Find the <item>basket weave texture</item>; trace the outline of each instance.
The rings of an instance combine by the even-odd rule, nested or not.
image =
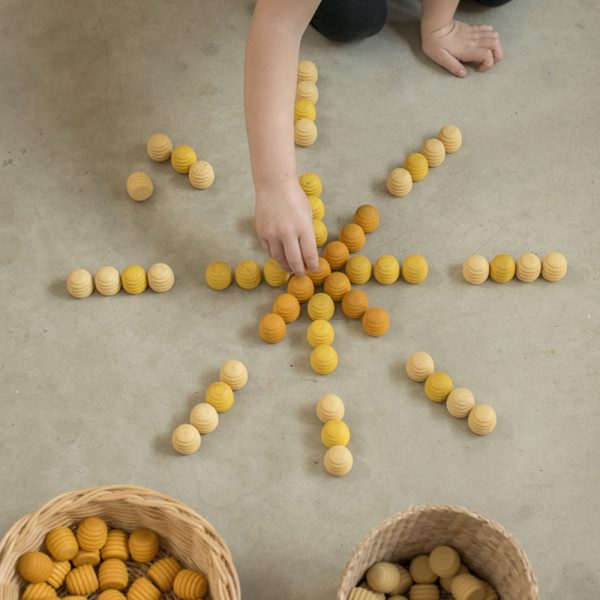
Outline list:
[[[492,584],[502,600],[539,600],[538,584],[526,554],[513,537],[494,521],[461,507],[442,505],[427,505],[411,507],[385,520],[371,530],[354,551],[343,572],[336,600],[347,600],[350,590],[361,582],[369,567],[379,561],[399,562],[409,560],[419,554],[431,552],[438,545],[448,545],[454,547],[472,572]]]
[[[141,527],[152,529],[159,535],[162,550],[172,555],[187,567],[201,571],[208,579],[211,600],[240,600],[241,596],[239,580],[230,551],[221,537],[210,524],[184,504],[179,501],[146,488],[127,485],[113,485],[91,488],[67,493],[53,499],[37,510],[27,514],[15,523],[0,542],[0,600],[17,600],[25,584],[17,574],[16,563],[22,554],[42,548],[47,531],[59,526],[72,526],[88,516],[97,516],[106,520],[110,526],[128,531]]]

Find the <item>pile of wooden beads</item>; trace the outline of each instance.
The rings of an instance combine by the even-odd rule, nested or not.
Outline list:
[[[563,254],[552,252],[544,256],[543,261],[535,254],[529,252],[521,255],[516,262],[509,254],[498,254],[488,263],[487,259],[480,255],[472,255],[464,262],[462,270],[464,280],[473,285],[483,284],[489,277],[497,283],[507,283],[515,277],[521,282],[528,283],[535,281],[541,276],[550,283],[562,280],[567,273],[567,261]]]
[[[333,476],[340,477],[349,473],[353,465],[353,457],[347,446],[350,440],[350,431],[343,418],[345,414],[345,409],[343,401],[339,396],[332,394],[326,394],[320,398],[316,406],[316,415],[323,425],[321,431],[321,440],[327,450],[324,456],[323,465],[327,472]]]
[[[460,419],[467,418],[468,425],[471,431],[478,435],[487,435],[495,429],[497,421],[495,410],[488,404],[476,404],[474,396],[471,391],[464,387],[454,388],[452,378],[445,372],[435,370],[434,362],[431,356],[425,352],[415,352],[408,359],[406,363],[406,372],[409,378],[417,382],[424,382],[425,395],[434,402],[440,403],[445,401],[447,410],[453,417]]]
[[[205,393],[204,402],[195,405],[189,414],[189,422],[177,426],[172,434],[171,441],[176,452],[182,455],[189,455],[195,453],[201,446],[202,436],[212,432],[216,429],[219,423],[219,414],[228,411],[233,405],[235,401],[235,393],[246,385],[248,378],[248,370],[240,360],[228,360],[222,366],[219,373],[219,380],[209,385]]]
[[[129,294],[136,295],[145,291],[148,286],[157,293],[163,293],[169,291],[173,286],[175,281],[174,274],[170,266],[165,263],[154,263],[147,272],[140,265],[128,265],[120,275],[117,269],[111,266],[104,266],[99,269],[93,278],[90,272],[82,268],[75,269],[68,274],[67,281],[67,290],[73,298],[81,299],[89,297],[95,289],[103,296],[114,296],[122,289]]]
[[[462,561],[459,553],[451,546],[438,546],[429,554],[422,554],[402,563],[386,562],[375,563],[367,571],[363,582],[351,590],[347,600],[408,600],[439,600],[443,593],[451,594],[454,600],[498,600],[499,596],[491,584],[481,578],[471,574],[468,568]]]
[[[21,594],[21,600],[56,600],[60,597],[70,600],[82,600],[92,596],[101,600],[160,600],[161,594],[171,591],[181,600],[200,600],[208,595],[208,580],[201,572],[185,568],[174,558],[160,552],[160,540],[155,532],[146,528],[139,528],[130,533],[117,529],[110,529],[103,519],[93,516],[84,519],[73,529],[65,526],[57,527],[48,532],[45,539],[46,552],[42,551],[29,552],[21,556],[17,563],[17,572],[28,583]]]
[[[312,145],[316,142],[318,135],[317,127],[315,122],[317,115],[315,106],[318,100],[319,95],[316,83],[318,79],[318,70],[314,62],[307,60],[301,60],[298,65],[296,97],[294,108],[294,137],[296,145],[303,147],[307,147]]]
[[[409,154],[406,158],[402,167],[392,169],[388,175],[386,185],[390,194],[396,197],[403,197],[409,194],[413,186],[413,182],[420,181],[426,177],[430,168],[439,166],[443,163],[447,154],[457,152],[462,144],[462,134],[459,128],[454,125],[445,125],[439,132],[437,138],[430,138],[425,141],[420,151]]]

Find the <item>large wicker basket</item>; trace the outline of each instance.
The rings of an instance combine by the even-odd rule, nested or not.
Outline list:
[[[367,569],[377,561],[401,562],[423,553],[429,553],[438,545],[450,545],[455,547],[471,570],[494,586],[502,600],[537,600],[539,596],[538,585],[530,563],[525,553],[513,537],[498,524],[487,518],[460,507],[441,505],[428,505],[409,508],[383,521],[368,534],[354,551],[344,570],[337,595],[337,600],[347,600],[350,590],[361,581]]]
[[[111,526],[128,530],[140,527],[147,527],[157,532],[161,541],[161,549],[176,557],[185,566],[199,570],[208,577],[211,600],[239,600],[241,596],[238,576],[228,547],[214,528],[201,517],[181,502],[146,488],[124,485],[115,485],[93,488],[67,493],[53,499],[37,510],[22,517],[6,534],[0,543],[0,600],[18,600],[23,583],[16,572],[16,562],[23,553],[42,548],[46,533],[56,526],[71,526],[88,516],[97,515],[108,521]]]

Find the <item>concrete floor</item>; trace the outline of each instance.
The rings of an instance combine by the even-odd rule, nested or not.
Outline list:
[[[255,326],[276,295],[272,289],[212,291],[199,281],[209,260],[264,259],[252,230],[253,192],[248,165],[242,107],[243,44],[252,8],[248,2],[185,0],[139,2],[3,0],[0,4],[0,104],[0,236],[1,344],[0,530],[5,531],[18,517],[61,492],[90,485],[123,482],[143,484],[182,499],[213,523],[232,547],[245,599],[333,599],[341,571],[355,544],[380,520],[414,503],[458,503],[496,519],[517,537],[532,559],[544,598],[595,597],[600,586],[599,378],[599,140],[600,45],[596,27],[600,6],[593,1],[517,2],[489,11],[467,2],[460,11],[466,21],[493,23],[501,32],[507,58],[490,72],[456,80],[426,60],[419,51],[416,3],[392,4],[387,28],[375,38],[347,46],[333,45],[309,30],[301,52],[320,66],[319,141],[313,148],[297,151],[299,172],[312,169],[323,176],[328,228],[335,233],[360,203],[373,202],[381,210],[382,228],[367,239],[366,255],[423,253],[432,269],[424,285],[365,286],[372,303],[388,307],[394,320],[387,337],[372,340],[338,314],[334,320],[341,367],[327,378],[310,371],[304,333],[308,318],[290,327],[287,341],[269,348],[258,339]],[[496,407],[500,423],[491,438],[477,438],[424,397],[422,389],[404,376],[404,360],[415,350],[428,350],[453,379]],[[200,398],[226,358],[245,360],[252,377],[234,407],[194,457],[179,457],[170,449],[169,434]],[[170,294],[72,300],[63,282],[72,267],[146,265],[165,260],[175,269],[177,284]],[[462,282],[459,266],[469,254],[563,251],[570,261],[564,282],[471,287]],[[382,183],[388,170],[449,121],[462,127],[465,146],[402,200],[389,197]],[[356,467],[340,481],[324,474],[314,402],[327,391],[345,399]],[[217,184],[207,192],[195,191],[167,165],[150,164],[143,149],[147,136],[163,130],[178,143],[190,143],[216,167]],[[138,205],[124,195],[125,176],[139,167],[153,174],[156,192],[150,201]]]

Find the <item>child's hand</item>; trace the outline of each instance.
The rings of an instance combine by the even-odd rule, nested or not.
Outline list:
[[[260,188],[257,185],[255,214],[257,233],[265,251],[278,262],[282,268],[297,275],[304,275],[306,270],[313,271],[318,270],[318,257],[312,222],[312,212],[306,196],[296,180]]]
[[[427,31],[422,28],[422,49],[427,56],[453,74],[459,77],[464,77],[468,73],[462,63],[472,62],[478,63],[478,70],[482,72],[490,68],[503,57],[499,36],[492,26],[486,25],[470,25],[453,19],[449,24],[434,31]]]

